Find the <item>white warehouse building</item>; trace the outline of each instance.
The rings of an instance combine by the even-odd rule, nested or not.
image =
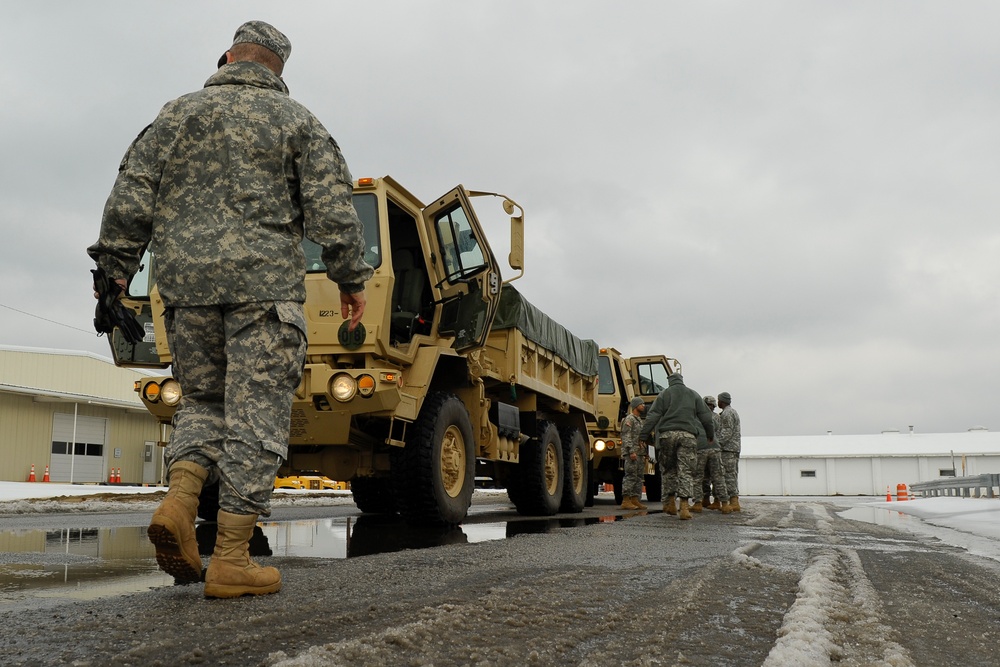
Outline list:
[[[872,435],[817,435],[809,436],[743,437],[739,477],[740,495],[795,496],[865,495],[884,496],[889,489],[895,495],[897,485],[929,481],[951,476],[970,476],[1000,472],[1000,434],[978,427],[962,433],[921,433],[890,431]]]

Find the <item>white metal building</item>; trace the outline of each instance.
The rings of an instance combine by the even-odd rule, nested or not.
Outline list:
[[[885,495],[888,489],[895,495],[897,485],[933,480],[948,476],[967,476],[1000,472],[1000,435],[980,427],[961,433],[930,434],[892,431],[873,435],[823,435],[811,436],[743,437],[739,481],[741,495]]]
[[[162,452],[156,443],[164,438],[159,427],[143,406],[132,384],[148,373],[116,367],[110,359],[83,352],[0,346],[0,481],[26,481],[33,464],[37,481],[41,481],[48,466],[51,482],[107,482],[111,468],[120,469],[122,483],[154,483],[160,481]]]

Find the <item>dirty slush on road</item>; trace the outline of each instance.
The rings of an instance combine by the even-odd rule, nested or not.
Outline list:
[[[506,540],[380,554],[345,560],[265,558],[260,561],[281,568],[285,584],[280,594],[226,601],[203,599],[200,585],[168,587],[148,592],[0,614],[4,629],[0,652],[7,665],[178,665],[189,664],[310,666],[315,665],[705,665],[724,666],[829,664],[866,665],[992,664],[991,654],[1000,639],[997,564],[939,543],[875,525],[840,519],[830,503],[760,500],[734,516],[708,512],[684,523],[660,513],[633,515],[626,520],[517,536]]]

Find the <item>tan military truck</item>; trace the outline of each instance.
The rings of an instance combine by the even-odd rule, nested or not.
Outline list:
[[[489,477],[505,488],[520,514],[537,515],[582,511],[586,501],[589,446],[587,422],[595,420],[598,345],[581,340],[536,309],[500,277],[500,268],[469,200],[484,195],[498,196],[510,221],[510,267],[523,276],[523,210],[504,195],[455,189],[426,205],[388,176],[355,183],[354,204],[365,227],[366,259],[376,270],[366,289],[368,301],[362,322],[352,333],[340,315],[338,287],[326,278],[318,246],[306,241],[308,348],[303,380],[294,397],[288,459],[280,471],[315,470],[335,480],[349,480],[358,507],[364,512],[399,512],[414,520],[455,524],[466,517],[476,477]],[[116,331],[110,341],[118,365],[166,368],[170,362],[162,321],[162,306],[155,288],[155,257],[146,257],[142,273],[131,281],[126,303],[137,311],[147,331],[146,340],[132,347]],[[136,388],[150,412],[167,425],[184,390],[171,377],[145,377]]]
[[[628,412],[628,405],[634,397],[639,396],[648,406],[667,385],[668,374],[681,372],[681,363],[675,359],[660,355],[625,358],[613,347],[599,349],[599,376],[596,421],[588,425],[593,453],[591,464],[587,503],[591,504],[600,487],[606,484],[612,484],[616,502],[621,504],[623,475],[621,453],[621,424]],[[644,482],[648,501],[658,502],[661,498],[661,479],[657,471],[651,447],[647,463]]]

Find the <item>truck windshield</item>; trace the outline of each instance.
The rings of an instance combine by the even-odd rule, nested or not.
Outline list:
[[[378,202],[375,194],[370,193],[354,194],[353,203],[364,228],[365,250],[365,261],[374,268],[380,266],[381,262],[378,211]],[[306,272],[325,272],[325,265],[321,259],[322,247],[308,239],[304,239],[302,244],[306,258]]]
[[[603,356],[598,357],[599,365],[599,383],[598,390],[599,394],[615,394],[615,382],[612,371],[610,360],[607,356]]]

